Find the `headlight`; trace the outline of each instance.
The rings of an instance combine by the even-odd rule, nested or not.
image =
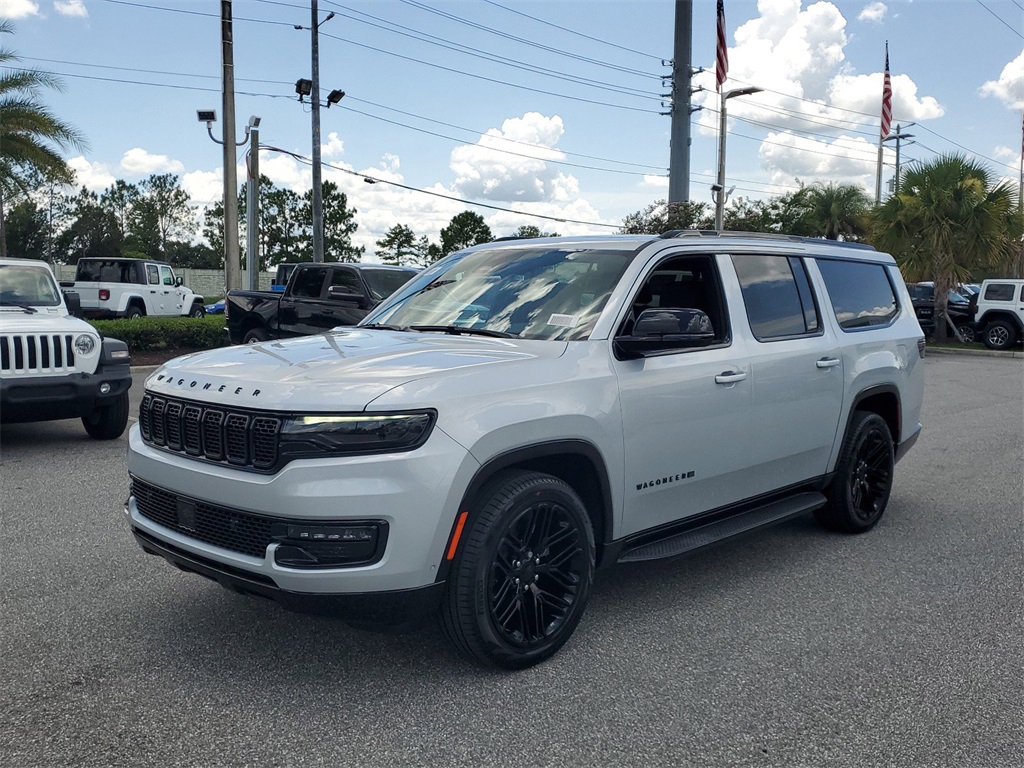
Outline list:
[[[78,354],[83,355],[89,355],[96,349],[96,341],[92,336],[85,334],[81,334],[75,339],[74,346]]]
[[[280,456],[291,458],[392,452],[413,450],[423,444],[428,437],[436,416],[433,410],[413,413],[389,413],[336,415],[320,414],[287,417],[283,422],[280,434]]]

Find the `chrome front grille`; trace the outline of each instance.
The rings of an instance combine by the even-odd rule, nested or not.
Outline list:
[[[74,334],[3,334],[0,338],[0,372],[11,375],[34,375],[61,374],[75,371]]]
[[[140,428],[144,442],[166,450],[214,462],[257,471],[272,471],[278,463],[279,449],[278,439],[282,421],[279,416],[253,411],[201,404],[146,393],[142,400],[139,416]]]

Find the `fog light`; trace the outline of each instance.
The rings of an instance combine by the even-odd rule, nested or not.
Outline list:
[[[271,530],[272,537],[280,542],[275,554],[275,562],[279,565],[295,568],[314,568],[337,567],[367,563],[379,556],[378,547],[382,542],[381,524],[360,525],[316,524],[295,524],[275,523]]]
[[[107,394],[111,391],[111,387],[109,383],[102,383],[99,388],[100,394]]]

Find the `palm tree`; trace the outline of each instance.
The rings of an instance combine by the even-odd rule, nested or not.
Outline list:
[[[4,201],[16,194],[29,191],[29,177],[35,173],[60,182],[71,182],[73,173],[57,150],[85,147],[85,139],[78,130],[56,117],[39,99],[40,93],[44,88],[63,89],[62,81],[43,71],[24,69],[12,69],[0,73],[0,257],[6,257],[6,229],[4,225]],[[9,49],[0,47],[0,65],[8,66],[19,58]],[[13,26],[7,21],[0,21],[0,34],[13,34]]]
[[[846,240],[858,240],[868,233],[867,218],[870,207],[869,198],[863,190],[853,185],[818,182],[811,186],[802,188],[797,194],[798,198],[797,205],[803,212],[802,223],[810,228],[812,236],[823,237],[830,240],[838,240],[841,236]]]
[[[968,282],[973,272],[980,270],[1012,270],[1017,246],[1024,231],[1024,219],[1019,208],[1016,190],[1007,180],[995,183],[992,174],[983,164],[959,154],[941,156],[927,163],[914,163],[903,174],[898,195],[894,195],[875,211],[873,219],[874,243],[895,255],[908,279],[931,279],[934,283],[936,334],[940,340],[947,338],[947,291],[961,282]]]

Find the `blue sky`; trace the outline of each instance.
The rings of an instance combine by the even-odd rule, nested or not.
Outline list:
[[[478,209],[498,236],[530,223],[559,233],[610,232],[623,216],[667,195],[670,122],[660,97],[673,48],[674,1],[379,0],[372,2],[319,1],[323,22],[320,40],[322,97],[335,87],[347,93],[340,105],[321,111],[323,161],[346,170],[524,213]],[[764,93],[730,100],[727,182],[737,196],[757,198],[793,189],[801,182],[836,181],[860,184],[873,195],[885,41],[889,42],[895,120],[917,143],[902,145],[903,163],[961,151],[1017,184],[1024,103],[1024,0],[905,0],[809,3],[798,0],[725,1],[731,67],[726,87],[763,86]],[[0,14],[14,21],[16,33],[5,41],[28,66],[61,74],[67,90],[44,96],[55,111],[86,134],[90,149],[71,158],[81,184],[100,191],[118,177],[134,183],[152,173],[176,172],[198,205],[222,195],[221,153],[196,118],[198,108],[215,108],[220,118],[220,2],[206,0],[0,0]],[[261,116],[261,143],[310,157],[310,114],[294,94],[294,81],[311,76],[310,37],[310,6],[300,0],[234,0],[237,140],[250,114]],[[431,238],[466,205],[326,168],[324,176],[338,182],[358,211],[358,241],[368,247],[396,222]],[[693,63],[709,69],[694,80],[710,89],[696,95],[691,156],[690,199],[711,203],[710,183],[716,168],[718,99],[714,91],[715,2],[693,1]],[[304,191],[310,184],[309,166],[286,154],[263,150],[260,170],[280,185]],[[590,223],[582,224],[531,218],[525,212]],[[889,151],[884,179],[891,178],[893,157]]]

